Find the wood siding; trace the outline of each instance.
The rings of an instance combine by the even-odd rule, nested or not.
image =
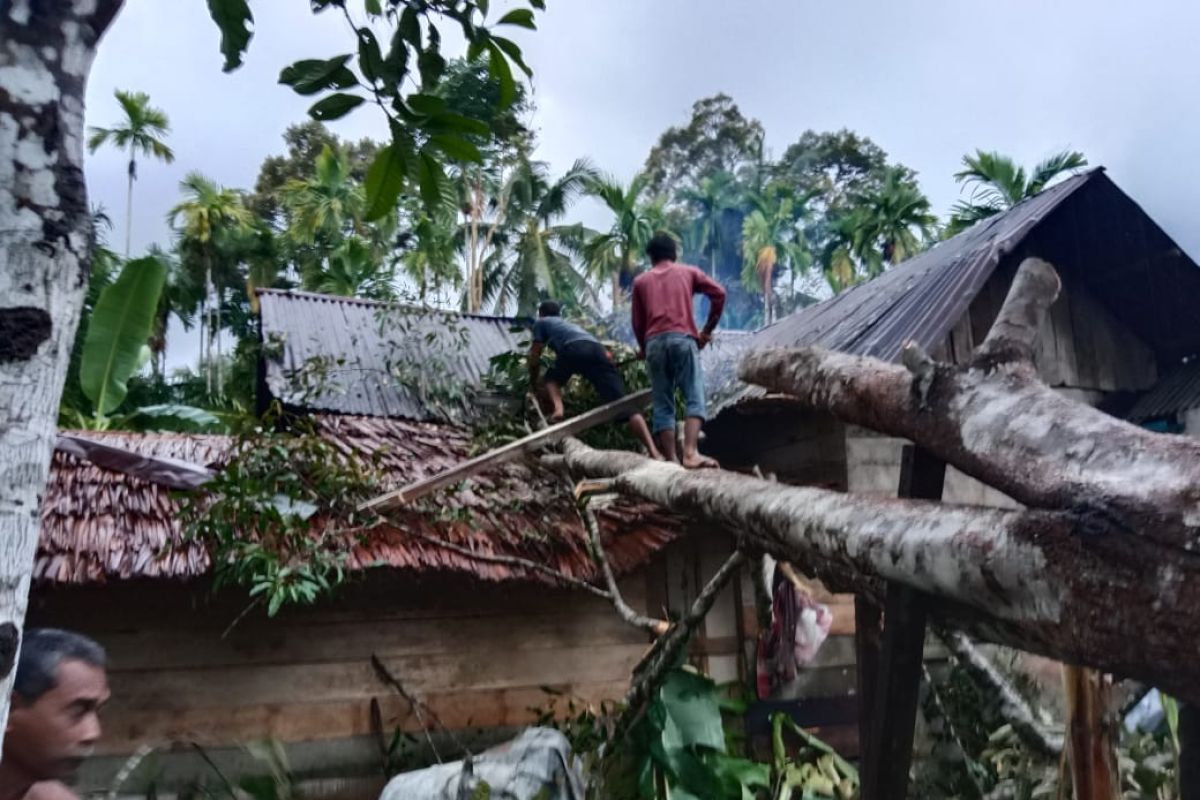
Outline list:
[[[588,703],[623,697],[631,670],[647,649],[646,637],[620,620],[607,602],[581,593],[517,584],[489,584],[462,579],[399,579],[369,579],[347,589],[339,600],[316,608],[285,610],[273,621],[253,612],[223,635],[244,605],[244,596],[213,598],[206,586],[165,582],[36,592],[29,615],[30,625],[66,627],[93,636],[109,650],[112,700],[103,713],[104,732],[90,776],[99,786],[115,771],[120,759],[143,744],[175,751],[197,744],[207,748],[234,748],[243,743],[272,738],[291,744],[359,740],[357,758],[378,761],[371,719],[372,700],[379,702],[385,739],[397,728],[414,733],[421,727],[408,702],[381,681],[370,664],[372,653],[451,730],[466,731],[528,725],[558,694]],[[644,609],[646,576],[638,574],[623,583],[628,601]],[[309,765],[293,763],[303,773]]]

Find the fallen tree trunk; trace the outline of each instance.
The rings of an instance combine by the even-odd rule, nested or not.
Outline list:
[[[571,439],[564,445],[565,464],[577,477],[610,478],[614,489],[656,502],[663,507],[725,525],[752,545],[780,559],[808,565],[836,588],[879,596],[883,580],[897,582],[933,596],[931,615],[982,639],[1140,679],[1195,702],[1200,696],[1200,556],[1172,549],[1132,555],[1115,548],[1099,546],[1096,538],[1078,535],[1084,521],[1077,513],[1065,511],[1010,511],[851,495],[804,487],[792,487],[724,471],[689,471],[628,452],[597,451]]]
[[[937,364],[912,345],[904,353],[904,366],[812,347],[751,352],[740,364],[741,379],[794,397],[803,407],[914,442],[969,475],[1033,508],[1073,510],[1080,533],[1137,535],[1142,549],[1151,541],[1188,551],[1200,548],[1200,440],[1149,432],[1058,394],[1040,381],[1032,360],[1039,322],[1057,295],[1060,283],[1051,265],[1030,258],[1021,265],[1009,295],[991,332],[966,366]]]

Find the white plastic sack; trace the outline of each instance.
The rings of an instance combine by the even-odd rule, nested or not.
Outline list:
[[[515,739],[467,760],[432,767],[396,776],[385,787],[379,800],[469,800],[479,785],[485,782],[490,789],[489,800],[584,800],[582,781],[571,765],[571,747],[564,735],[550,728],[528,728]]]

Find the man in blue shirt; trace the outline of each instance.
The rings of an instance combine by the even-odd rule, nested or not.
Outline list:
[[[574,375],[582,375],[593,387],[604,404],[626,396],[626,387],[608,352],[598,339],[580,327],[562,318],[560,304],[548,299],[539,306],[539,317],[532,329],[533,342],[528,357],[530,384],[536,391],[539,376],[541,354],[547,345],[555,354],[555,362],[547,372],[544,386],[552,404],[551,423],[562,421],[564,414],[562,390]],[[637,412],[621,416],[619,420],[627,421],[631,431],[653,459],[662,459],[644,416]]]

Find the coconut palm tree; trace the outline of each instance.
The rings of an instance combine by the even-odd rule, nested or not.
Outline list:
[[[644,173],[636,175],[627,186],[611,176],[596,176],[586,183],[586,193],[601,200],[614,217],[609,231],[592,236],[583,247],[582,253],[586,269],[595,279],[611,279],[614,309],[620,306],[631,287],[637,266],[650,239],[659,230],[666,228],[665,206],[661,200],[649,201],[643,196],[649,184],[649,177]]]
[[[202,361],[205,366],[208,391],[213,389],[213,347],[215,342],[217,363],[216,386],[219,395],[224,389],[220,365],[221,308],[225,288],[239,278],[238,265],[230,259],[221,259],[223,246],[229,245],[232,239],[248,230],[252,222],[252,215],[244,205],[242,196],[238,191],[220,186],[194,170],[179,184],[185,198],[169,212],[168,221],[179,234],[183,268],[191,275],[193,285],[199,284],[198,276],[203,275],[203,283],[198,288],[201,323]]]
[[[749,198],[751,212],[744,218],[742,233],[743,270],[742,275],[743,284],[748,290],[761,292],[763,296],[763,325],[773,322],[772,296],[774,275],[780,266],[790,268],[794,276],[807,270],[811,264],[811,258],[800,222],[805,212],[805,199],[796,197],[789,188],[780,184],[769,185],[763,193],[753,193]]]
[[[953,208],[946,233],[952,235],[964,230],[980,220],[995,215],[1040,192],[1061,176],[1087,166],[1087,159],[1079,151],[1062,151],[1040,162],[1028,173],[1011,158],[998,153],[977,150],[975,154],[963,156],[964,169],[954,175],[956,182],[972,189],[969,200],[958,202]]]
[[[584,276],[576,266],[573,256],[582,249],[591,232],[579,225],[560,223],[573,202],[598,175],[585,160],[578,161],[558,179],[551,179],[546,163],[526,160],[519,164],[513,177],[502,234],[497,237],[497,247],[485,264],[485,294],[499,311],[515,307],[516,314],[531,315],[542,297],[552,296],[569,306],[587,301],[590,289]]]
[[[716,277],[718,255],[721,245],[721,220],[726,211],[737,206],[739,202],[739,193],[734,176],[727,172],[719,171],[701,179],[695,187],[687,187],[679,192],[679,197],[695,214],[693,234],[696,240],[709,255],[709,271],[711,276]]]
[[[170,164],[174,159],[173,150],[162,140],[170,131],[168,116],[160,109],[150,106],[150,98],[146,93],[115,90],[115,96],[124,113],[124,119],[111,128],[93,127],[89,129],[88,147],[90,152],[94,152],[109,141],[123,151],[128,149],[129,157],[128,168],[126,237],[125,258],[130,258],[132,219],[132,198],[133,184],[137,177],[137,157],[139,153],[147,157],[153,157]]]

